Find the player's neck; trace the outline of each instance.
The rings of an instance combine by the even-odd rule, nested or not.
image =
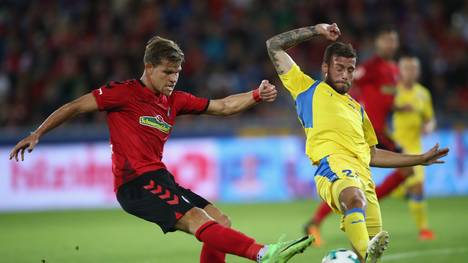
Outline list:
[[[410,89],[414,86],[415,83],[413,82],[406,82],[402,81],[401,83],[402,87],[409,90]]]
[[[326,83],[336,92],[342,95],[344,95],[348,92],[347,91],[341,90],[336,87],[332,82],[327,79],[326,78],[325,83]]]
[[[157,95],[161,94],[160,93],[160,92],[152,88],[150,87],[152,87],[148,80],[147,79],[145,74],[144,72],[140,79],[141,83],[145,86],[144,87],[148,89]]]
[[[393,61],[393,57],[391,56],[386,56],[385,54],[377,52],[376,55],[380,58],[386,61]]]

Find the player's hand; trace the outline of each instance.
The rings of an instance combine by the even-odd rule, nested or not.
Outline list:
[[[17,162],[18,160],[18,155],[21,154],[21,161],[24,161],[24,153],[27,148],[28,152],[32,152],[34,148],[39,141],[39,135],[35,133],[31,133],[30,135],[19,142],[16,145],[11,152],[9,156],[10,161],[14,157]]]
[[[276,99],[277,95],[277,92],[276,87],[267,80],[263,80],[260,85],[259,88],[259,92],[260,98],[264,101],[268,102],[272,102]]]
[[[431,149],[422,155],[423,159],[422,165],[428,165],[440,163],[444,163],[444,161],[440,160],[440,159],[448,154],[449,150],[448,148],[439,149],[439,144],[436,144],[435,146],[431,148]]]
[[[315,30],[327,39],[332,41],[336,41],[336,40],[341,34],[340,30],[336,23],[330,24],[319,24],[315,25]]]

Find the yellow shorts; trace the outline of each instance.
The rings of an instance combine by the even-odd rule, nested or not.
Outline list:
[[[361,189],[364,193],[367,199],[366,216],[366,225],[370,236],[374,236],[382,230],[382,222],[380,208],[375,191],[375,185],[371,177],[370,169],[363,164],[357,159],[353,157],[341,154],[333,154],[320,160],[317,170],[314,176],[314,178],[319,196],[332,208],[334,212],[342,215],[341,228],[343,231],[343,215],[339,203],[339,196],[342,190],[349,187],[356,187]]]

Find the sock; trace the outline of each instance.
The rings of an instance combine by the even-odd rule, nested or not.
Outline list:
[[[376,187],[376,194],[378,199],[384,198],[388,195],[395,189],[403,182],[404,182],[406,178],[397,170],[396,170],[387,176],[381,184]]]
[[[214,221],[209,221],[199,227],[195,234],[196,238],[219,252],[232,254],[255,261],[259,252],[263,246],[263,245],[256,243],[254,239],[247,236],[246,235],[231,228],[225,227]]]
[[[203,243],[203,245],[200,256],[200,263],[225,263],[225,258],[226,254],[217,250],[205,243]]]
[[[369,239],[369,237],[365,221],[365,213],[363,209],[357,208],[352,209],[348,210],[344,213],[344,230],[354,249],[359,252],[360,256],[364,259],[366,256]]]
[[[409,198],[408,203],[410,211],[415,221],[416,225],[419,230],[428,229],[428,228],[427,205],[422,195],[410,195]]]
[[[318,207],[314,215],[313,220],[312,222],[318,226],[320,226],[321,222],[332,212],[332,210],[328,205],[326,202],[322,202]]]

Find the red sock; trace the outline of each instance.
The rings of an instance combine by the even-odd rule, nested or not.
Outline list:
[[[254,239],[249,237],[242,233],[230,228],[221,225],[214,221],[209,221],[199,227],[195,234],[196,238],[210,246],[212,248],[220,252],[232,254],[253,260],[255,261],[258,253],[263,246],[263,245],[256,243]]]
[[[203,243],[203,245],[200,256],[200,263],[225,263],[225,258],[226,254],[217,250],[214,248],[205,243]]]
[[[396,170],[387,176],[381,184],[376,187],[376,194],[378,199],[384,198],[388,195],[395,189],[403,182],[405,181],[406,177],[403,176],[399,170]]]
[[[318,207],[315,212],[313,219],[313,223],[319,226],[324,219],[332,212],[332,210],[326,202],[322,202]]]

